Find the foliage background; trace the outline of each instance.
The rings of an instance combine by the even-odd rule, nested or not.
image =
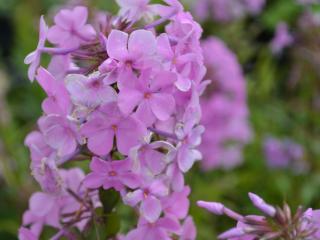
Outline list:
[[[279,205],[286,201],[295,208],[300,204],[316,208],[320,208],[320,88],[320,27],[304,29],[298,27],[298,20],[304,10],[302,6],[297,5],[294,0],[269,0],[262,14],[256,17],[247,17],[235,22],[224,24],[204,22],[205,36],[214,35],[223,39],[232,50],[236,53],[246,75],[248,90],[248,100],[251,114],[250,119],[254,132],[254,139],[245,149],[244,164],[231,171],[217,170],[203,173],[197,165],[187,176],[187,181],[192,187],[191,201],[192,201],[191,213],[194,217],[198,228],[198,239],[215,239],[218,233],[228,228],[232,223],[224,218],[218,218],[196,207],[194,202],[199,199],[223,202],[235,210],[245,213],[254,213],[255,211],[249,203],[246,192],[254,192],[264,197],[268,202]],[[41,115],[40,104],[45,95],[35,83],[31,85],[26,76],[27,68],[23,63],[24,57],[36,47],[38,21],[40,14],[46,14],[48,19],[63,0],[0,0],[0,239],[16,239],[16,233],[21,221],[22,212],[27,208],[28,197],[39,188],[30,176],[28,151],[23,144],[25,135],[35,127],[37,118]],[[290,137],[305,147],[305,160],[310,164],[310,170],[304,174],[297,174],[289,170],[271,170],[266,167],[262,146],[263,140],[269,134],[280,137]],[[269,46],[276,26],[279,21],[287,21],[297,40],[294,46],[287,50],[279,57],[272,55]],[[91,6],[106,9],[115,9],[111,0],[93,0],[88,2]],[[319,13],[320,7],[316,5],[310,10]]]

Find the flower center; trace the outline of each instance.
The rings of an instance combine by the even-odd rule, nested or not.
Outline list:
[[[118,175],[117,174],[115,171],[110,171],[109,174],[110,177],[114,177]]]
[[[114,124],[110,127],[112,128],[114,132],[116,132],[118,128],[117,125]]]
[[[143,194],[144,198],[147,198],[150,193],[148,189],[147,189],[145,190],[144,190]]]
[[[151,93],[145,93],[144,96],[145,99],[150,99],[151,97]]]

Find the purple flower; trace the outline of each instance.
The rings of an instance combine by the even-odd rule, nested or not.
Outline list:
[[[281,140],[282,139],[277,139],[273,137],[267,137],[264,141],[264,151],[268,166],[271,168],[291,168],[297,172],[302,172],[308,169],[308,167],[303,158],[304,154],[304,150],[302,146],[289,139]]]
[[[286,23],[280,22],[277,26],[274,38],[273,39],[270,46],[271,47],[271,51],[275,54],[280,54],[284,48],[288,47],[293,44],[294,40],[293,36],[290,33],[288,29],[288,27]]]
[[[77,130],[77,125],[73,122],[61,116],[55,115],[42,116],[38,121],[38,124],[40,129],[43,134],[45,140],[48,145],[57,151],[57,156],[64,156],[69,155],[75,152],[79,142],[80,142],[79,134]]]
[[[23,218],[23,225],[31,225],[31,232],[38,237],[39,237],[45,224],[46,225],[56,228],[60,228],[59,216],[60,212],[60,206],[56,203],[57,197],[47,193],[37,192],[32,195],[29,201],[29,210],[24,213]]]
[[[48,28],[46,24],[43,16],[42,15],[40,19],[39,34],[39,38],[38,45],[35,51],[31,52],[29,55],[28,54],[24,60],[24,63],[30,65],[29,67],[28,74],[28,78],[31,80],[29,81],[33,81],[36,74],[37,69],[40,64],[41,54],[41,47],[42,49],[45,45],[46,40],[47,36]]]
[[[39,162],[44,158],[48,157],[49,156],[53,153],[54,150],[47,144],[46,143],[44,137],[41,132],[37,131],[32,131],[34,132],[29,133],[25,140],[24,144],[28,147],[31,153],[31,158],[33,162]]]
[[[124,116],[120,111],[116,103],[108,103],[99,108],[99,111],[95,112],[88,121],[88,122],[83,125],[81,130],[82,134],[88,138],[88,148],[94,153],[101,156],[108,154],[111,150],[113,146],[114,136],[116,139],[116,144],[119,151],[123,154],[128,155],[130,149],[135,146],[139,144],[142,140],[146,132],[145,127],[135,118],[131,116]]]
[[[136,206],[140,202],[140,214],[149,222],[153,223],[161,216],[162,208],[160,198],[167,196],[169,193],[169,188],[165,185],[163,181],[159,180],[152,180],[152,182],[148,181],[150,180],[145,179],[139,189],[128,193],[124,198],[125,203],[131,206]]]
[[[172,73],[168,72],[162,72],[153,78],[149,73],[142,74],[138,79],[133,82],[137,83],[132,87],[124,85],[124,87],[120,90],[118,103],[121,111],[126,114],[130,114],[137,105],[138,107],[136,113],[137,118],[142,119],[145,124],[149,127],[157,119],[164,121],[168,120],[170,116],[173,112],[175,107],[175,100],[170,90],[171,90],[176,79],[176,75]]]
[[[55,25],[50,28],[48,34],[48,39],[51,43],[56,44],[62,47],[76,47],[81,44],[89,42],[95,39],[96,33],[92,26],[88,24],[86,24],[88,16],[88,12],[87,8],[82,6],[78,6],[71,10],[66,9],[60,10],[58,14],[54,18]]]
[[[42,106],[43,111],[47,114],[56,114],[64,116],[68,115],[71,109],[71,102],[67,91],[63,83],[63,82],[57,80],[51,75],[52,74],[42,67],[41,66],[38,70],[36,78],[38,82],[46,93],[48,97],[43,101]]]
[[[67,76],[65,81],[66,83],[66,87],[68,90],[74,104],[87,107],[92,109],[100,105],[116,101],[117,97],[116,91],[110,86],[104,83],[102,78],[97,77],[93,77],[89,78],[83,75],[79,74],[72,74]]]
[[[129,160],[114,161],[108,160],[103,160],[99,158],[94,157],[91,162],[90,166],[91,172],[85,179],[84,183],[86,187],[96,189],[102,186],[105,189],[113,188],[119,191],[123,190],[126,187],[133,189],[138,187],[140,183],[138,176],[134,174],[131,170],[131,164]]]
[[[204,127],[202,126],[198,126],[194,128],[191,131],[187,126],[177,130],[176,133],[180,141],[177,151],[177,158],[179,167],[181,171],[186,172],[190,169],[196,160],[200,160],[203,158],[202,157],[201,153],[197,150],[195,148],[200,145],[201,141],[201,136],[204,131]]]
[[[127,80],[123,79],[124,75],[128,77],[132,76],[132,69],[144,69],[153,65],[154,65],[154,61],[151,57],[156,53],[156,39],[152,32],[145,30],[138,30],[134,31],[130,34],[117,30],[112,30],[108,37],[107,44],[107,51],[110,58],[119,61],[119,67],[119,87],[121,88],[123,84],[129,84]]]

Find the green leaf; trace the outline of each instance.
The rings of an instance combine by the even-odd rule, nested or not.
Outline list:
[[[115,207],[118,202],[120,198],[120,194],[115,190],[113,189],[105,190],[101,188],[99,190],[99,196],[103,206],[103,211],[105,215],[110,214]]]

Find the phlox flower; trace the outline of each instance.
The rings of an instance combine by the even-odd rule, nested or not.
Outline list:
[[[48,27],[46,24],[43,16],[42,15],[40,19],[39,34],[39,39],[38,44],[36,50],[27,55],[25,59],[24,58],[24,63],[30,65],[28,71],[28,77],[31,82],[33,81],[37,71],[38,66],[39,68],[41,57],[41,47],[42,49],[45,45],[45,44],[47,37]]]
[[[61,226],[59,220],[60,209],[60,205],[58,204],[56,196],[48,193],[36,192],[31,197],[29,201],[29,210],[24,213],[23,218],[23,225],[31,225],[31,229],[32,233],[39,237],[45,224],[46,225],[56,228],[58,228]]]
[[[201,153],[195,148],[200,145],[201,141],[201,136],[204,131],[205,130],[203,126],[197,126],[191,130],[187,128],[189,127],[187,126],[183,126],[185,127],[178,128],[176,131],[177,136],[180,141],[177,148],[177,159],[179,167],[182,172],[186,172],[191,168],[195,161],[203,159]]]
[[[116,102],[106,104],[99,108],[99,110],[93,113],[91,117],[81,128],[81,132],[84,136],[88,138],[88,148],[94,153],[101,156],[108,154],[111,150],[113,146],[114,138],[115,136],[116,140],[117,149],[123,154],[128,155],[130,149],[140,143],[146,133],[146,130],[143,124],[135,118],[131,116],[126,116],[121,113]]]
[[[168,120],[170,116],[173,112],[175,108],[175,100],[171,93],[173,85],[176,79],[176,75],[173,73],[167,72],[163,71],[165,72],[161,72],[154,77],[150,76],[150,72],[143,72],[138,79],[133,79],[135,83],[132,87],[124,85],[122,89],[120,90],[118,103],[121,111],[127,114],[131,113],[136,106],[138,106],[135,115],[140,119],[148,126],[155,122],[156,118],[162,121]]]
[[[71,154],[75,152],[78,145],[81,141],[79,134],[77,130],[77,125],[72,121],[68,119],[61,116],[55,115],[42,116],[38,121],[38,124],[41,131],[47,144],[51,147],[57,151],[57,156],[66,156]]]
[[[58,14],[54,18],[55,25],[50,28],[48,32],[48,39],[52,44],[57,44],[61,47],[77,47],[81,44],[94,40],[96,36],[96,32],[92,26],[88,24],[86,24],[88,16],[88,11],[86,7],[82,6],[78,6],[73,9],[66,9],[60,10]]]
[[[128,33],[117,30],[112,30],[108,37],[107,44],[107,52],[110,58],[118,61],[118,70],[119,74],[118,81],[119,87],[121,88],[123,84],[130,84],[131,81],[123,77],[132,78],[132,69],[144,69],[150,67],[156,63],[151,57],[156,53],[156,39],[154,35],[151,31],[143,30],[138,30],[134,31],[129,35]]]
[[[101,159],[94,156],[90,164],[90,168],[92,172],[86,177],[84,183],[86,187],[96,189],[101,186],[105,189],[113,188],[118,191],[120,191],[127,187],[134,189],[138,187],[140,183],[139,177],[131,171],[131,163],[128,159],[126,160],[111,161],[110,159],[106,160]]]
[[[77,105],[84,106],[90,108],[94,108],[102,104],[106,104],[107,103],[116,101],[117,97],[116,91],[110,86],[104,83],[102,78],[97,77],[93,76],[89,78],[83,75],[79,74],[71,74],[66,77],[65,82],[66,86],[74,104]]]
[[[139,208],[141,216],[142,216],[149,222],[154,223],[160,216],[162,209],[160,198],[169,195],[169,190],[163,181],[159,179],[153,180],[144,179],[139,189],[132,192],[127,193],[124,199],[125,203],[131,206],[135,206],[140,202],[140,208]]]

